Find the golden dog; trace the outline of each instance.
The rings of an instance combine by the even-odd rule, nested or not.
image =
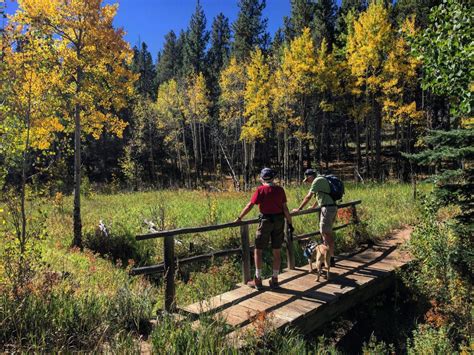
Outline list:
[[[323,262],[325,266],[327,271],[326,277],[328,281],[330,277],[330,256],[329,247],[323,244],[319,244],[313,251],[311,256],[308,260],[310,272],[313,272],[312,260],[315,255],[315,260],[317,272],[317,278],[316,280],[318,283],[320,278]]]

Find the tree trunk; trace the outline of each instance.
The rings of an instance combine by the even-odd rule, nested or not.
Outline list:
[[[191,124],[191,128],[194,158],[195,178],[195,183],[197,184],[199,180],[199,134],[197,128],[197,124],[195,120],[193,119]]]
[[[288,132],[288,128],[285,128],[284,133],[284,143],[283,164],[283,172],[284,180],[285,184],[288,184],[290,179],[289,178],[289,143]]]
[[[298,161],[297,172],[298,182],[300,183],[302,180],[302,175],[303,157],[303,143],[301,138],[299,138],[298,141]]]
[[[374,99],[373,105],[375,109],[374,111],[375,117],[375,169],[375,173],[379,181],[382,177],[381,154],[381,143],[382,139],[381,134],[381,115],[379,106]]]
[[[182,139],[184,152],[185,156],[186,166],[186,187],[190,188],[191,186],[191,179],[190,174],[191,176],[190,167],[190,161],[188,152],[187,147],[185,133],[185,126],[183,121],[182,123]]]
[[[356,164],[358,173],[360,174],[360,171],[362,163],[361,151],[360,132],[360,124],[358,120],[358,119],[355,120],[356,136]]]
[[[149,141],[149,155],[151,172],[150,176],[152,180],[152,185],[154,185],[156,181],[156,174],[154,157],[153,150],[153,142],[152,127],[151,120],[148,116],[147,121],[148,119]]]
[[[74,142],[74,198],[73,221],[73,226],[74,234],[72,246],[77,247],[82,248],[82,228],[81,213],[80,198],[81,176],[81,124],[80,120],[81,108],[79,103],[75,103],[75,108],[74,123],[75,121]],[[76,73],[77,84],[76,87],[76,97],[78,97],[81,91],[82,75],[82,68],[77,68]]]
[[[368,177],[370,176],[370,122],[369,115],[367,115],[365,121],[365,176]]]
[[[22,259],[26,250],[26,237],[27,223],[25,207],[25,200],[26,178],[26,171],[28,164],[28,159],[30,140],[31,116],[31,81],[30,81],[28,101],[28,106],[26,118],[27,129],[25,147],[23,152],[22,171],[21,189],[20,196],[21,222],[21,233],[19,243],[20,241],[20,258]],[[20,270],[21,270],[23,265],[20,265]],[[23,275],[18,275],[21,277]]]
[[[322,167],[324,158],[324,153],[325,149],[324,149],[326,129],[325,124],[325,112],[323,112],[322,115],[321,123],[321,127],[319,149],[319,167]]]

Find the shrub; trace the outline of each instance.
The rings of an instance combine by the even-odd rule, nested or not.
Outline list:
[[[431,326],[423,325],[414,330],[413,337],[408,343],[407,351],[409,355],[428,354],[452,354],[454,350],[449,337],[447,329],[444,327],[437,329]]]
[[[394,348],[392,344],[388,345],[383,341],[378,341],[376,337],[375,337],[373,333],[370,338],[368,343],[364,343],[362,349],[362,353],[365,355],[373,355],[390,354],[394,354],[395,352]]]
[[[104,230],[98,227],[92,231],[87,231],[84,236],[84,246],[94,252],[99,254],[104,257],[107,257],[114,261],[120,261],[122,265],[127,265],[129,260],[134,260],[135,263],[139,264],[143,264],[150,261],[151,257],[151,252],[148,247],[146,249],[147,244],[142,242],[138,243],[135,239],[135,234],[131,230],[120,224],[118,224],[112,228],[108,228]]]

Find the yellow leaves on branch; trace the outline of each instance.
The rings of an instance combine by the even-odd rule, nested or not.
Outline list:
[[[379,76],[385,56],[391,44],[392,28],[389,19],[387,10],[382,1],[372,1],[365,12],[361,13],[357,20],[354,23],[354,27],[348,36],[347,51],[347,60],[353,74],[357,79],[357,86],[367,85],[368,90],[374,92],[378,90],[382,81]]]
[[[382,86],[383,92],[383,109],[386,119],[393,123],[397,122],[401,123],[409,121],[418,122],[422,120],[423,116],[423,112],[416,109],[416,102],[410,99],[410,95],[417,89],[417,72],[421,64],[419,60],[410,54],[410,49],[406,37],[415,35],[416,31],[415,26],[415,19],[412,17],[406,19],[402,25],[399,34],[394,40],[386,61],[383,66],[382,74],[383,80]]]
[[[178,90],[178,85],[176,80],[172,79],[160,85],[158,89],[156,104],[157,116],[158,121],[156,126],[160,129],[163,129],[170,133],[173,137],[169,139],[175,139],[180,130],[180,122],[183,118],[182,112],[181,112],[183,104],[181,94]]]
[[[54,137],[54,132],[62,131],[64,127],[55,113],[59,108],[59,102],[52,92],[51,88],[56,79],[56,73],[50,72],[52,67],[51,63],[53,59],[50,52],[46,50],[48,44],[47,40],[24,28],[10,23],[6,29],[4,39],[9,42],[4,52],[1,79],[2,83],[3,105],[8,108],[7,114],[11,118],[4,124],[15,130],[17,136],[15,139],[9,138],[10,151],[24,150],[28,141],[30,147],[43,150],[49,148]],[[15,46],[20,46],[20,50],[11,50]]]
[[[300,127],[304,125],[304,119],[297,115],[302,95],[310,94],[315,89],[317,70],[317,65],[312,37],[309,29],[305,28],[300,36],[296,37],[288,46],[284,48],[281,66],[277,70],[275,74],[275,84],[271,90],[273,99],[272,106],[273,110],[280,119],[277,123],[277,128],[280,132],[290,127]]]
[[[249,142],[259,140],[265,139],[265,134],[272,126],[270,115],[271,85],[271,80],[270,69],[261,50],[257,48],[251,55],[250,63],[247,66],[247,71],[248,81],[247,81],[244,95],[245,105],[244,115],[247,119],[241,131],[241,139]]]
[[[61,105],[60,114],[64,120],[65,128],[71,132],[73,125],[73,115],[77,106],[81,111],[80,118],[84,133],[90,134],[97,139],[104,130],[120,136],[127,124],[115,114],[126,105],[128,98],[134,94],[133,82],[138,78],[127,67],[131,60],[133,54],[123,36],[123,30],[114,28],[112,24],[117,11],[118,5],[102,5],[102,0],[18,0],[19,9],[12,20],[21,27],[33,30],[49,40],[46,48],[52,57],[52,62],[56,66],[48,73],[54,77],[51,82],[51,87],[57,94]]]
[[[210,103],[208,91],[206,86],[206,82],[203,73],[196,74],[198,75],[193,74],[188,78],[186,91],[185,94],[185,102],[183,111],[185,116],[188,120],[192,120],[196,122],[203,123],[207,123],[209,116],[209,111]]]
[[[238,63],[235,57],[231,57],[229,63],[221,72],[219,83],[221,94],[219,100],[220,111],[219,116],[220,122],[223,127],[227,128],[239,125],[243,116],[244,106],[244,98],[246,78],[245,66]]]
[[[317,72],[317,66],[313,42],[309,28],[305,28],[300,36],[295,38],[291,43],[290,46],[284,49],[283,60],[281,68],[282,72],[282,77],[289,80],[289,88],[291,93],[296,94],[305,94],[309,93],[314,89],[315,79]]]

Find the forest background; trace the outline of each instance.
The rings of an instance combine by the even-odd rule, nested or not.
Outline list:
[[[1,252],[19,252],[17,282],[11,290],[19,298],[23,281],[30,280],[32,244],[45,230],[31,230],[40,217],[27,208],[38,198],[50,199],[61,206],[64,196],[73,194],[73,222],[72,245],[83,248],[81,198],[98,191],[106,193],[171,188],[247,191],[257,183],[258,170],[267,165],[277,170],[281,184],[288,186],[301,181],[304,170],[310,167],[333,172],[347,181],[415,181],[435,174],[444,202],[458,206],[463,211],[456,214],[462,226],[472,218],[469,190],[472,186],[472,116],[473,50],[472,10],[464,0],[403,0],[392,4],[385,1],[343,1],[339,7],[331,0],[311,1],[291,0],[291,13],[271,38],[267,30],[267,21],[261,13],[267,4],[264,0],[240,0],[238,17],[232,24],[223,13],[213,18],[210,32],[199,0],[187,28],[179,33],[169,32],[155,62],[145,43],[130,49],[122,30],[112,27],[118,7],[97,1],[20,0],[18,12],[2,21],[0,109],[0,175],[3,224],[12,226],[6,237],[13,242]],[[460,263],[460,279],[472,274],[471,254],[455,254],[449,262]],[[459,250],[466,248],[466,239],[459,240]],[[0,8],[5,16],[5,1]]]

